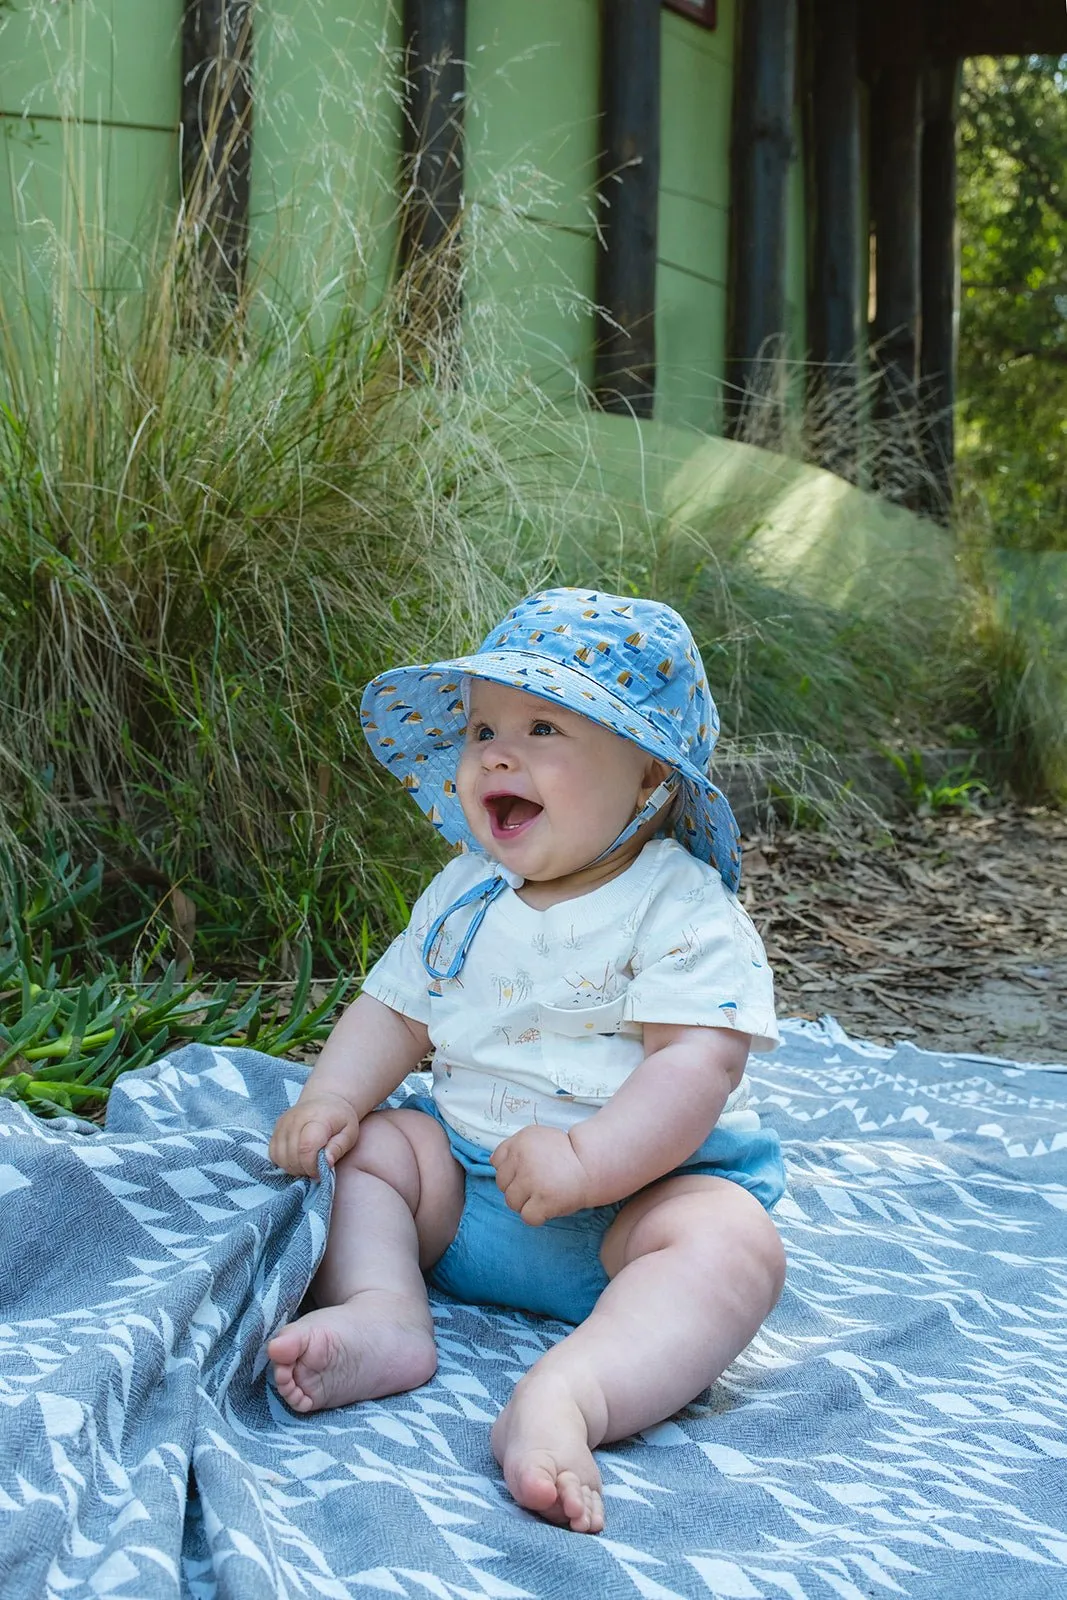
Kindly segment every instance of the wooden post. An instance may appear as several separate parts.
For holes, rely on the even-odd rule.
[[[924,126],[922,151],[921,260],[922,333],[920,367],[925,446],[930,483],[928,509],[936,515],[944,515],[952,505],[952,492],[959,295],[959,278],[956,239],[957,180],[956,138],[962,61],[958,59],[929,66],[924,79]]]
[[[878,408],[883,418],[914,422],[917,394],[920,306],[920,172],[922,64],[921,13],[915,0],[908,0],[893,11],[891,50],[883,55],[871,102],[871,179],[875,234],[876,309],[874,325],[874,358],[882,373]]]
[[[740,40],[735,83],[731,170],[730,302],[727,353],[727,431],[742,435],[749,406],[763,403],[782,404],[780,347],[786,331],[786,286],[789,170],[793,154],[793,119],[797,44],[797,0],[743,0],[739,16]]]
[[[814,0],[811,94],[812,153],[808,166],[810,211],[814,216],[809,307],[809,355],[813,364],[810,403],[817,412],[821,462],[831,470],[853,478],[858,467],[857,364],[861,345],[860,248],[866,231],[861,216],[860,119],[857,0]],[[832,413],[840,425],[830,431],[824,426]]]
[[[403,21],[406,55],[402,196],[401,261],[409,281],[409,319],[439,356],[450,349],[459,335],[461,304],[459,233],[464,194],[464,133],[466,0],[404,0]]]
[[[215,330],[228,314],[226,308],[240,303],[247,275],[252,134],[252,17],[255,0],[189,0],[183,15],[181,123],[183,191],[186,222],[198,246],[203,332]]]
[[[597,401],[604,410],[648,417],[653,413],[656,359],[655,310],[660,154],[660,112],[661,24],[659,0],[601,0],[601,128],[600,186],[603,202],[596,286],[598,304],[595,379]]]

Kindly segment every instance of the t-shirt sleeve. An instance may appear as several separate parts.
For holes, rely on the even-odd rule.
[[[725,888],[716,872],[695,862],[669,874],[653,898],[637,932],[632,967],[635,975],[627,990],[626,1015],[633,1022],[732,1028],[751,1035],[754,1052],[772,1051],[780,1042],[774,1006],[772,975],[760,936],[736,897]]]
[[[368,974],[363,984],[363,991],[406,1017],[424,1023],[430,1020],[429,978],[421,956],[426,934],[444,904],[450,870],[457,863],[449,863],[431,882],[416,902],[407,926],[393,941]]]

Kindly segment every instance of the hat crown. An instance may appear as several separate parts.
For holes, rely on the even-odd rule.
[[[533,594],[518,604],[484,639],[477,654],[499,651],[523,652],[582,673],[653,726],[676,747],[681,757],[706,773],[719,729],[719,720],[696,644],[684,618],[664,603],[576,588],[556,588]]]

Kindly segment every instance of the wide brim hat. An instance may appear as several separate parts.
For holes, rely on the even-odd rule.
[[[453,845],[480,850],[468,826],[457,793],[455,773],[467,726],[464,679],[482,679],[561,704],[634,744],[681,775],[681,799],[669,829],[684,847],[717,869],[729,889],[736,889],[740,874],[739,830],[727,799],[710,778],[709,763],[719,724],[697,649],[683,619],[666,605],[588,590],[555,589],[528,597],[492,631],[475,654],[394,669],[378,675],[363,693],[360,718],[372,753],[409,792],[434,827]]]

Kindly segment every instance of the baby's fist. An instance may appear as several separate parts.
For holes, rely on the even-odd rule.
[[[314,1091],[300,1096],[294,1105],[278,1119],[269,1146],[270,1159],[283,1170],[295,1176],[318,1177],[318,1153],[324,1151],[328,1166],[332,1167],[355,1145],[359,1129],[359,1119],[350,1103],[341,1095]]]
[[[510,1208],[531,1226],[539,1226],[552,1218],[570,1214],[587,1206],[588,1176],[566,1132],[542,1126],[529,1126],[501,1142],[490,1158],[497,1174],[497,1184]]]

